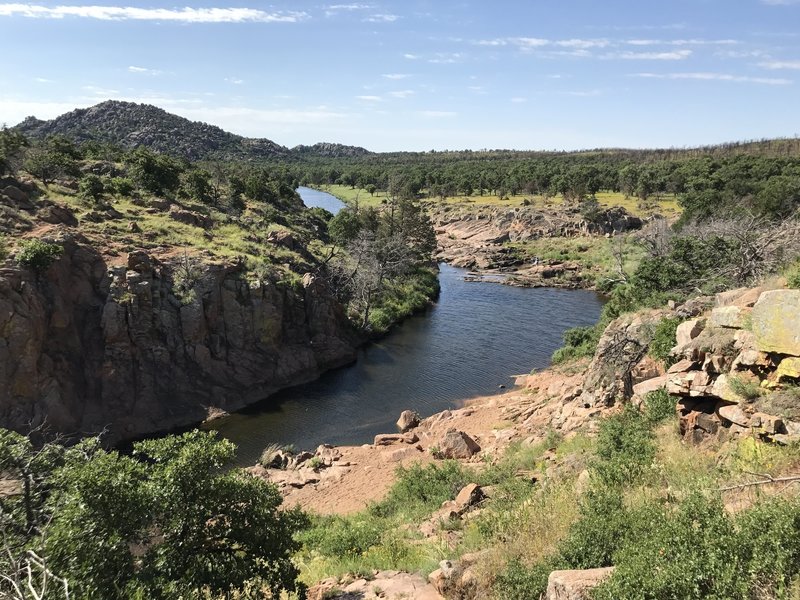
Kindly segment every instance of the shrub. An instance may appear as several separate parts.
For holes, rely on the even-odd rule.
[[[661,362],[668,367],[675,363],[674,357],[670,357],[670,351],[676,344],[676,330],[682,320],[678,318],[665,318],[660,321],[656,327],[651,341],[649,347],[648,353],[653,359]]]
[[[120,196],[126,197],[131,195],[135,189],[135,185],[131,179],[124,177],[112,177],[108,184],[109,191]]]
[[[732,376],[727,380],[732,391],[737,395],[749,401],[755,400],[761,396],[763,391],[758,382],[738,376]]]
[[[493,586],[495,597],[505,600],[527,600],[543,597],[546,590],[549,574],[559,566],[552,560],[540,562],[530,568],[517,559],[508,562],[505,568],[496,576]]]
[[[647,421],[654,425],[662,422],[669,418],[674,417],[676,412],[676,400],[664,389],[660,389],[646,394],[643,400],[643,409],[644,415]]]
[[[352,518],[331,517],[320,519],[316,526],[300,536],[305,545],[309,548],[329,557],[357,557],[366,553],[370,547],[380,544],[383,528],[378,520],[369,518]]]
[[[4,260],[8,257],[9,253],[8,247],[5,238],[0,234],[0,261]]]
[[[470,476],[457,461],[446,461],[441,464],[432,464],[425,466],[415,464],[408,468],[400,467],[397,471],[397,480],[384,500],[370,507],[370,512],[377,516],[388,517],[402,512],[408,514],[418,514],[438,508],[444,501],[452,499],[463,486],[469,483]]]
[[[606,485],[624,485],[632,482],[644,473],[654,460],[656,449],[650,423],[643,413],[628,403],[621,413],[610,416],[601,422],[597,439],[597,459],[594,465],[594,469],[601,482]]]
[[[105,186],[101,177],[95,174],[87,174],[79,181],[79,196],[92,202],[98,202],[102,197],[105,191]]]
[[[572,328],[567,330],[564,335],[564,346],[556,351],[552,357],[552,363],[557,364],[584,357],[589,357],[593,355],[597,347],[603,328],[599,323],[598,325]]]
[[[62,246],[36,239],[22,241],[20,249],[17,254],[17,261],[21,266],[30,268],[38,272],[43,272],[62,254],[63,250]]]

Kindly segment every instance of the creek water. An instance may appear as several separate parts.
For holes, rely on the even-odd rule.
[[[467,398],[498,393],[500,385],[512,387],[514,375],[549,366],[551,353],[560,346],[565,329],[597,322],[603,300],[590,291],[545,288],[527,289],[497,284],[465,281],[466,271],[442,264],[440,273],[441,295],[434,306],[402,323],[386,337],[361,349],[356,364],[326,373],[316,381],[281,391],[241,412],[213,422],[212,426],[239,446],[237,461],[243,465],[255,464],[263,448],[272,443],[294,445],[298,449],[313,449],[320,444],[369,444],[375,434],[395,431],[394,423],[402,410],[412,409],[424,416],[455,406]],[[325,193],[300,187],[299,192],[307,206],[321,206],[335,213],[342,203]]]

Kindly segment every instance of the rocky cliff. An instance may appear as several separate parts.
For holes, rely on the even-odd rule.
[[[354,360],[357,341],[342,310],[321,281],[308,274],[295,286],[269,281],[255,287],[244,278],[240,265],[208,262],[199,269],[191,301],[183,304],[173,293],[172,266],[143,252],[131,252],[123,264],[110,264],[81,235],[61,225],[48,235],[63,247],[63,254],[43,272],[6,265],[0,275],[0,426],[23,430],[43,424],[52,430],[68,434],[86,434],[107,428],[109,442],[198,422],[214,410],[234,410],[261,399],[280,388],[308,380],[328,369]]]

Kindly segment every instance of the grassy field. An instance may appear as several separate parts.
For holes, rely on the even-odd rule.
[[[607,208],[620,205],[629,212],[638,216],[649,216],[657,213],[669,218],[680,216],[681,210],[675,195],[664,195],[658,199],[652,198],[644,205],[635,197],[629,197],[617,192],[600,192],[595,196],[601,206]],[[549,198],[529,195],[515,195],[504,198],[494,195],[449,196],[442,202],[446,204],[458,204],[482,206],[514,207],[528,205],[544,208],[548,207],[559,208],[565,206],[562,197],[558,196]],[[329,185],[319,187],[350,205],[357,203],[362,206],[379,206],[386,196],[384,192],[377,192],[373,197],[362,189],[339,185]],[[443,201],[437,198],[424,200],[436,204]]]

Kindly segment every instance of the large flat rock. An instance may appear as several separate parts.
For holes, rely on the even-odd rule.
[[[772,352],[794,356],[800,356],[800,290],[775,290],[762,293],[752,312],[752,331],[755,336],[758,349],[764,352]]]

